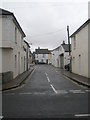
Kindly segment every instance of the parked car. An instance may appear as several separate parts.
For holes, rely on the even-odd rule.
[[[70,69],[70,63],[66,65],[65,64],[65,68],[68,72]]]

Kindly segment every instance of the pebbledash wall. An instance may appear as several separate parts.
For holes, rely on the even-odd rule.
[[[21,28],[19,29],[20,26],[18,26],[17,21],[13,15],[12,14],[10,15],[1,15],[0,17],[0,21],[2,21],[2,30],[0,30],[0,34],[2,34],[2,39],[0,39],[0,53],[3,53],[1,54],[0,54],[0,58],[2,58],[2,70],[0,72],[2,75],[2,81],[3,83],[8,82],[8,81],[13,79],[14,78],[19,75],[19,74],[24,72],[24,60],[25,52],[24,54],[23,44],[24,40],[22,39],[25,37],[25,33],[24,35],[20,30]]]

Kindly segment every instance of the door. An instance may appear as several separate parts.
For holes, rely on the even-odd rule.
[[[64,54],[60,55],[60,68],[63,69],[64,67],[64,55],[62,55]]]
[[[81,55],[79,55],[79,75],[81,75]]]
[[[18,52],[18,74],[20,74],[20,52]]]

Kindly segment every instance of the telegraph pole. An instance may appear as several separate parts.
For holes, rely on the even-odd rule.
[[[71,54],[70,41],[69,30],[69,26],[67,26],[67,31],[68,39],[69,51],[70,63],[70,72],[71,70]]]

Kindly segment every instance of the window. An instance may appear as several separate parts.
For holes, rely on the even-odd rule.
[[[74,36],[74,51],[76,48],[76,36]]]
[[[23,37],[21,35],[21,47],[23,47]]]
[[[44,53],[43,55],[43,59],[45,57]]]
[[[37,53],[37,57],[38,59],[38,55]]]
[[[17,28],[15,26],[15,42],[17,45]]]
[[[15,54],[15,69],[17,66],[17,56]]]

